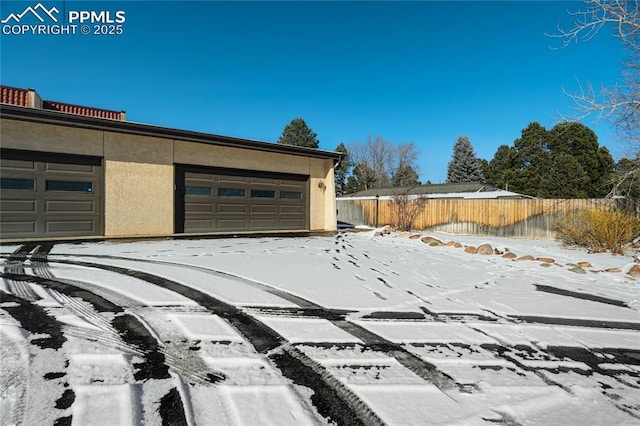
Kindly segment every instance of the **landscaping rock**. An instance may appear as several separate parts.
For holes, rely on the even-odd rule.
[[[408,238],[413,240],[421,238],[421,234],[411,234]]]
[[[640,277],[640,265],[636,264],[635,264],[627,271],[627,275],[631,276],[635,278],[636,278]]]
[[[476,254],[478,249],[476,247],[472,246],[467,246],[464,251],[467,253],[472,254]]]
[[[458,242],[455,242],[453,245],[454,248],[461,248],[462,246],[462,244]]]
[[[411,234],[412,233],[406,232],[402,232],[397,236],[400,238],[409,238]]]
[[[579,261],[581,262],[577,262],[577,265],[584,268],[588,268],[592,267],[592,264],[589,262],[583,261]]]
[[[604,270],[604,272],[615,273],[623,272],[622,271],[621,269],[616,267],[611,267],[613,268],[608,268]]]
[[[494,250],[494,254],[496,255],[500,255],[504,254],[504,252],[496,248]]]
[[[444,245],[441,241],[437,239],[432,237],[426,236],[421,239],[422,242],[430,245],[431,246],[440,246]]]
[[[506,259],[513,259],[517,258],[517,256],[516,254],[511,252],[506,252],[502,257]]]
[[[541,262],[549,264],[552,264],[556,261],[552,258],[546,257],[539,257],[535,259]]]
[[[452,241],[448,241],[446,244],[446,246],[453,246],[454,244],[454,242]]]
[[[530,255],[525,255],[518,258],[516,259],[519,261],[532,261],[536,260],[536,258]]]
[[[586,274],[586,271],[581,267],[577,266],[572,268],[568,270],[571,272],[573,272],[579,274]]]
[[[493,249],[491,245],[489,244],[481,244],[477,249],[476,253],[482,255],[492,255],[493,253]]]
[[[552,265],[552,263],[544,262],[540,263],[540,266],[543,267],[551,267]]]

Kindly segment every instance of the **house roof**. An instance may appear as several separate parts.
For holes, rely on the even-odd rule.
[[[525,195],[499,189],[487,184],[470,182],[471,183],[457,183],[431,184],[407,187],[395,187],[375,188],[347,195],[340,198],[361,198],[390,197],[402,194],[417,196],[424,196],[430,198],[532,198]]]
[[[261,151],[297,155],[306,157],[332,159],[335,163],[343,157],[342,153],[311,148],[225,136],[138,123],[127,121],[107,119],[64,112],[12,105],[2,103],[0,107],[0,117],[81,128],[111,131],[115,131],[123,133],[174,139],[199,143],[249,149]]]
[[[124,120],[125,112],[65,103],[47,100],[41,100],[35,89],[25,89],[1,85],[0,88],[0,103],[48,110],[52,110],[86,116],[117,120]]]

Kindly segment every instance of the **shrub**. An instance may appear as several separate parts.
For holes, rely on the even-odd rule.
[[[555,227],[557,233],[555,237],[565,243],[586,247],[595,252],[610,251],[615,254],[622,254],[624,250],[624,245],[629,243],[640,233],[640,220],[634,216],[619,210],[602,211],[594,210],[579,210],[565,216],[556,222]]]
[[[426,198],[412,196],[406,193],[393,195],[391,203],[394,225],[398,230],[405,231],[411,230],[416,219],[420,213],[424,210],[427,202]]]

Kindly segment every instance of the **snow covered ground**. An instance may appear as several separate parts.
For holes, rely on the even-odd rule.
[[[92,424],[313,425],[317,424],[464,425],[497,424],[522,425],[640,425],[640,282],[625,273],[634,265],[634,258],[565,249],[553,241],[488,238],[429,234],[443,241],[454,240],[465,246],[488,243],[501,252],[549,258],[546,262],[467,253],[463,247],[432,246],[404,235],[374,236],[374,232],[346,233],[330,237],[286,238],[243,238],[1,246],[2,268],[0,315],[0,424]]]

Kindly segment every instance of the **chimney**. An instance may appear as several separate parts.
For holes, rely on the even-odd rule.
[[[43,107],[43,103],[42,99],[38,94],[33,88],[29,88],[27,92],[27,106],[31,108],[40,109],[44,108]]]

